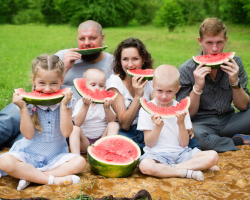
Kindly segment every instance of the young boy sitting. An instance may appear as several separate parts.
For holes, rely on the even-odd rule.
[[[192,149],[188,148],[189,136],[187,129],[191,129],[192,125],[188,111],[178,111],[175,118],[163,119],[158,115],[155,114],[150,116],[144,109],[140,109],[137,130],[143,130],[145,143],[144,151],[145,153],[140,159],[139,168],[143,174],[151,175],[157,177],[174,177],[191,178],[200,181],[204,180],[203,172],[199,171],[208,169],[213,170],[220,170],[217,165],[219,158],[217,152],[212,150],[208,151],[201,151],[196,148]],[[176,106],[177,102],[174,98],[180,87],[180,76],[178,71],[174,66],[168,65],[160,65],[155,71],[153,79],[153,86],[155,99],[150,101],[161,107],[165,107]]]

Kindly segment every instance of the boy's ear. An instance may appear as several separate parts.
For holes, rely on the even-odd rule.
[[[181,86],[179,86],[176,93],[180,90]]]
[[[62,77],[61,85],[59,86],[62,86],[64,81],[64,77]]]

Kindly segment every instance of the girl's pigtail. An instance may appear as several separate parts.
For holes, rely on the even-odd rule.
[[[39,133],[42,133],[43,131],[41,124],[39,120],[38,114],[37,113],[37,109],[35,105],[34,108],[35,109],[31,109],[35,112],[34,113],[32,117],[32,121],[35,128],[35,129],[39,130]]]

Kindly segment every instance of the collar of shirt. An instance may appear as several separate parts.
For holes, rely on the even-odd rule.
[[[53,112],[60,104],[61,103],[57,103],[57,104],[49,106],[39,106],[39,105],[37,106],[43,110],[47,110],[49,107]]]

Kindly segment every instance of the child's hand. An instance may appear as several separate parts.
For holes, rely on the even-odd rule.
[[[26,104],[26,102],[24,101],[22,96],[17,93],[14,93],[13,96],[13,103],[17,105],[20,109],[27,107]]]
[[[114,100],[115,99],[110,98],[106,98],[105,97],[103,106],[104,110],[105,110],[109,109],[111,105]]]
[[[73,93],[72,91],[66,91],[63,93],[64,97],[61,102],[61,104],[67,105],[70,100],[71,100]]]
[[[164,123],[160,116],[156,114],[152,114],[154,115],[151,115],[151,119],[155,125],[156,123],[156,125],[161,127],[165,124]]]
[[[87,96],[83,96],[82,98],[83,104],[84,105],[88,107],[89,107],[92,101],[91,97]]]
[[[184,123],[184,120],[187,113],[187,111],[176,111],[176,114],[175,112],[177,119],[177,124],[180,125],[182,123]]]
[[[191,140],[192,139],[194,138],[193,128],[187,130]]]

